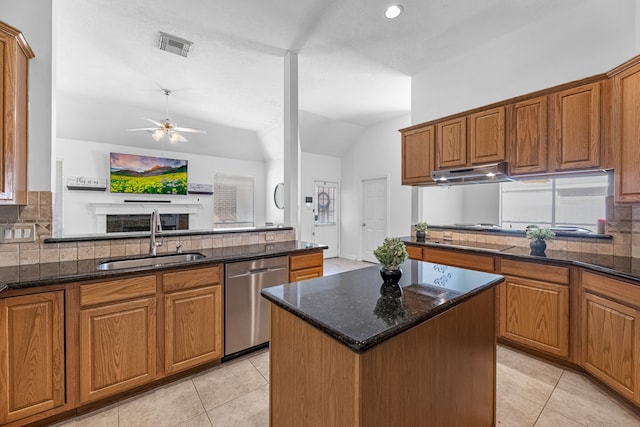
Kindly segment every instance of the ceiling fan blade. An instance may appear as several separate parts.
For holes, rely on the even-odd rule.
[[[158,128],[137,128],[135,129],[126,129],[129,131],[147,131],[152,132],[156,130]]]
[[[178,127],[177,127],[173,130],[184,132],[196,133],[205,134],[207,133],[206,130],[190,128]]]
[[[142,118],[145,120],[146,120],[159,127],[164,127],[164,124],[156,121],[152,119],[146,118]]]

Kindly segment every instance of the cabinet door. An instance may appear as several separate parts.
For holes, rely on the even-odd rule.
[[[569,286],[541,282],[528,279],[507,276],[500,290],[500,336],[520,343],[532,348],[565,358],[569,356]]]
[[[547,172],[548,143],[547,138],[547,97],[540,97],[511,105],[507,107],[507,124],[509,138],[508,153],[510,174],[516,174],[542,173]]]
[[[408,254],[410,259],[422,260],[422,248],[417,246],[413,246],[407,245],[406,250]]]
[[[616,201],[623,202],[640,202],[640,152],[640,110],[640,66],[637,65],[614,77],[613,99],[616,100],[614,119],[615,139],[617,147],[615,184],[616,188]]]
[[[469,136],[470,146],[470,164],[481,164],[504,161],[505,159],[505,111],[504,107],[500,107],[473,114],[469,116],[469,122],[470,132]]]
[[[582,325],[581,329],[582,349],[582,365],[586,370],[624,396],[636,402],[640,402],[639,378],[640,350],[640,328],[637,309],[602,298],[587,291],[583,293],[582,303]]]
[[[467,148],[466,125],[466,117],[461,117],[437,124],[436,141],[436,169],[443,169],[467,165]]]
[[[84,403],[93,401],[146,383],[156,378],[156,298],[149,298],[114,304],[80,311],[80,402]]]
[[[65,401],[64,297],[62,291],[0,299],[0,381],[0,425],[63,405]]]
[[[0,132],[0,204],[21,205],[27,205],[27,164],[28,142],[28,61],[35,56],[18,30],[0,22],[0,88]]]
[[[165,296],[165,373],[172,373],[223,357],[223,336],[222,289],[220,285],[172,293]]]
[[[434,163],[434,142],[435,126],[427,126],[429,127],[412,130],[407,132],[402,135],[402,184],[421,184],[433,182],[431,175]]]
[[[600,83],[592,83],[550,95],[552,102],[551,155],[550,162],[553,170],[596,168],[600,166]]]

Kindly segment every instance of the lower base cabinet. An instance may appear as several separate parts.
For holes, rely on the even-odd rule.
[[[80,311],[80,403],[86,403],[121,392],[152,381],[156,376],[156,298],[145,298]]]
[[[321,249],[320,251],[299,255],[291,255],[289,258],[289,282],[294,282],[306,280],[323,276],[323,253]]]
[[[17,420],[64,405],[65,401],[65,358],[64,335],[64,298],[63,291],[55,291],[0,299],[0,340],[2,351],[0,351],[0,424]]]
[[[223,328],[222,297],[222,285],[218,285],[172,293],[165,296],[165,373],[173,373],[223,357],[223,341],[222,332]]]
[[[582,276],[581,309],[581,325],[582,355],[581,366],[591,374],[631,401],[640,404],[640,294],[637,286],[585,271]]]

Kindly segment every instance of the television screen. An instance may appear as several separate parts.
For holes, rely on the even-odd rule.
[[[110,153],[110,192],[117,193],[162,194],[187,195],[187,160],[181,160],[117,153]]]

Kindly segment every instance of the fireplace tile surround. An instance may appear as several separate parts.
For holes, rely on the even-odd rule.
[[[141,238],[49,243],[43,241],[50,238],[53,226],[52,191],[34,191],[28,193],[28,204],[24,206],[0,206],[0,226],[27,224],[35,224],[36,241],[28,243],[0,243],[0,267],[42,263],[146,254],[148,250],[148,239]],[[576,237],[557,238],[549,244],[549,248],[563,250],[640,258],[640,205],[616,205],[611,195],[607,200],[606,215],[606,233],[611,235],[613,239],[595,242],[591,239],[583,239]],[[261,243],[265,243],[267,232],[262,231],[164,237],[165,244],[157,249],[159,253],[173,252],[180,244],[183,250],[194,250]],[[529,242],[525,237],[497,236],[474,231],[467,232],[457,231],[453,233],[453,240],[506,244],[527,247]],[[275,241],[295,240],[295,229],[268,231],[274,234]],[[439,233],[433,229],[432,233]]]

